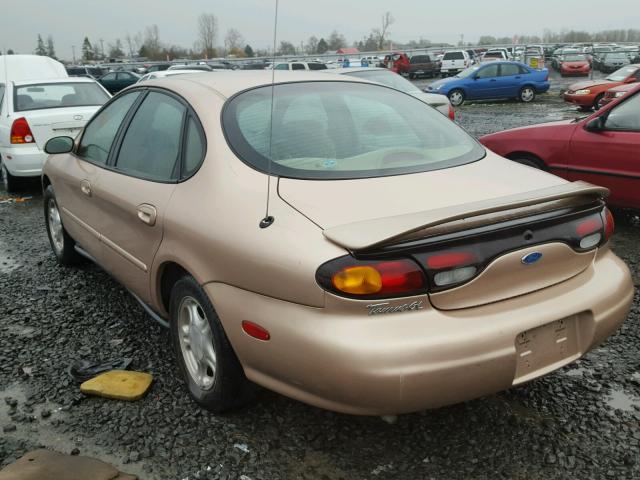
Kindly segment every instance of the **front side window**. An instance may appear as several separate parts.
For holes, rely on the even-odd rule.
[[[305,70],[305,68],[303,64],[298,63],[294,63],[293,65],[292,63],[292,70]]]
[[[151,180],[168,181],[178,179],[178,159],[183,120],[187,108],[173,97],[157,92],[151,92],[146,97],[133,117],[128,127],[121,145],[115,167],[123,172]]]
[[[277,70],[289,70],[289,65],[285,63],[280,63],[274,68]]]
[[[481,79],[497,77],[498,75],[498,65],[489,65],[479,70],[477,74],[477,78]]]
[[[119,129],[121,124],[129,110],[140,94],[139,92],[130,92],[119,97],[108,105],[92,119],[85,129],[77,151],[78,156],[92,162],[105,164],[107,160],[116,135]]]
[[[635,95],[612,109],[607,117],[605,125],[608,130],[615,130],[640,132],[640,94],[635,94]]]
[[[19,86],[14,89],[15,95],[14,108],[15,112],[67,107],[86,106],[98,106],[102,105],[108,101],[110,97],[98,84],[93,82],[75,83],[63,83],[38,84]]]
[[[484,149],[460,128],[423,102],[413,97],[383,86],[360,83],[324,81],[275,85],[273,115],[271,115],[271,86],[262,87],[243,92],[228,101],[223,112],[223,127],[230,146],[244,162],[261,171],[292,178],[327,179],[366,178],[420,172],[459,165],[478,160],[484,156]]]

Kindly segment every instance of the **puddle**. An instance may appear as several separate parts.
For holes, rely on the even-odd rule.
[[[121,471],[136,475],[140,478],[146,478],[150,476],[142,470],[143,462],[124,465],[122,459],[127,451],[126,447],[122,446],[122,454],[120,458],[100,447],[89,444],[89,439],[68,433],[68,429],[56,427],[52,421],[64,421],[69,414],[59,405],[48,401],[32,406],[33,412],[26,412],[24,408],[28,395],[26,389],[19,385],[15,384],[0,390],[0,425],[16,424],[17,429],[12,432],[3,433],[3,437],[12,437],[24,441],[29,444],[41,446],[62,453],[68,454],[75,444],[80,447],[81,455],[97,458],[116,467]],[[17,409],[18,413],[27,415],[34,418],[33,421],[13,423],[9,414],[11,410],[5,401],[9,397],[18,401]],[[50,413],[46,418],[42,418],[42,413],[45,409]],[[15,452],[17,458],[27,452]]]
[[[6,245],[0,240],[0,272],[5,273],[9,273],[21,266],[19,262],[10,254],[6,253],[7,249]]]
[[[630,395],[629,395],[622,390],[612,390],[610,394],[607,396],[606,401],[607,405],[615,409],[619,409],[626,412],[631,412],[635,410],[635,408],[640,408],[640,398]]]
[[[574,368],[570,370],[562,372],[564,373],[562,374],[572,377],[583,377],[583,375],[586,370],[585,368],[579,367],[578,368]]]

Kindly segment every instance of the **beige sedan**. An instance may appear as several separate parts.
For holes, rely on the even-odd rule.
[[[88,256],[123,284],[156,320],[170,327],[177,359],[192,398],[208,409],[222,411],[242,404],[250,398],[252,382],[318,407],[356,414],[388,414],[408,412],[464,401],[527,382],[576,360],[613,333],[628,314],[634,290],[627,266],[608,248],[614,221],[603,203],[607,190],[581,182],[569,183],[552,175],[516,164],[486,150],[459,127],[415,97],[387,87],[342,76],[308,72],[275,72],[275,86],[269,71],[186,75],[140,84],[123,91],[99,111],[75,140],[64,136],[50,140],[43,178],[46,224],[53,251],[63,265]]]

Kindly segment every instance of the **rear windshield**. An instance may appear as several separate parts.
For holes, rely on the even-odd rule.
[[[423,63],[428,63],[430,62],[430,58],[427,56],[415,56],[411,58],[410,63],[414,64]]]
[[[56,108],[83,106],[96,106],[103,105],[111,97],[96,83],[71,83],[35,84],[16,87],[14,92],[14,112]]]
[[[445,60],[463,60],[465,55],[461,52],[446,52],[443,58]]]
[[[411,96],[383,86],[360,83],[327,81],[281,84],[274,87],[265,86],[243,92],[228,101],[223,112],[223,126],[228,143],[241,160],[258,170],[280,176],[303,179],[346,179],[376,177],[420,172],[455,166],[478,160],[486,154],[481,146],[453,122],[423,102]]]

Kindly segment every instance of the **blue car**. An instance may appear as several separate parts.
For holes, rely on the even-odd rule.
[[[443,94],[449,97],[452,106],[460,106],[467,100],[509,99],[514,98],[526,102],[532,102],[537,94],[546,92],[550,87],[548,69],[537,70],[518,62],[506,61],[497,61],[471,67],[459,73],[455,76],[434,82],[426,88],[424,92]]]

